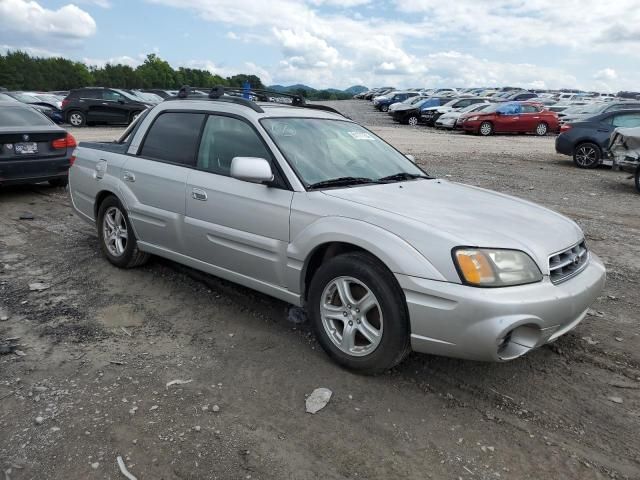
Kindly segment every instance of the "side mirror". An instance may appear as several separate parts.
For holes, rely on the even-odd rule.
[[[274,179],[274,175],[271,169],[270,163],[265,158],[247,157],[233,157],[231,164],[230,174],[232,178],[253,183],[258,183],[269,182]]]
[[[410,154],[406,154],[405,156],[413,163],[416,163],[416,160],[414,156]]]

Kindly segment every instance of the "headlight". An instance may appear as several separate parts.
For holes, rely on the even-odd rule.
[[[453,256],[460,276],[464,283],[479,287],[497,287],[521,285],[542,281],[542,274],[536,264],[526,253],[516,250],[488,249],[481,249],[460,247],[453,250]]]
[[[478,116],[474,116],[469,118],[468,117],[467,121],[475,121],[479,120],[479,117]]]

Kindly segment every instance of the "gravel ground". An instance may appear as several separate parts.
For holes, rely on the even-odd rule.
[[[487,364],[414,354],[395,370],[378,377],[361,377],[338,368],[324,355],[305,324],[292,323],[282,302],[158,258],[130,272],[113,268],[100,256],[95,231],[72,214],[66,191],[41,185],[0,189],[0,340],[18,336],[20,354],[0,355],[0,478],[11,479],[119,479],[116,457],[120,454],[137,479],[439,479],[640,478],[640,341],[638,326],[639,300],[631,291],[640,281],[639,197],[625,174],[604,169],[585,171],[574,168],[570,159],[554,154],[553,137],[505,136],[482,138],[418,127],[396,126],[364,100],[331,104],[416,158],[431,174],[531,199],[570,216],[584,228],[590,246],[608,264],[608,285],[584,323],[553,344],[507,364]],[[315,415],[305,414],[305,396],[320,386],[334,391],[329,405]],[[81,140],[114,139],[121,128],[87,128],[72,131]],[[45,283],[45,291],[29,290],[35,282]],[[19,220],[24,212],[32,212],[34,220]],[[189,382],[167,386],[175,378]]]

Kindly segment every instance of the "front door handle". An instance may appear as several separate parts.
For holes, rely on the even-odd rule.
[[[123,179],[126,181],[131,182],[135,182],[135,175],[132,173],[128,171],[125,171],[123,174]]]
[[[207,195],[205,191],[197,188],[193,188],[195,189],[192,189],[192,198],[196,200],[203,201],[207,201]]]

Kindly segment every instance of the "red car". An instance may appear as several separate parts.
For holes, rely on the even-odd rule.
[[[544,109],[543,105],[532,102],[510,102],[496,105],[482,112],[466,114],[459,119],[460,127],[466,132],[487,136],[496,133],[534,133],[539,136],[543,136],[550,132],[559,133],[559,121],[556,113]]]

